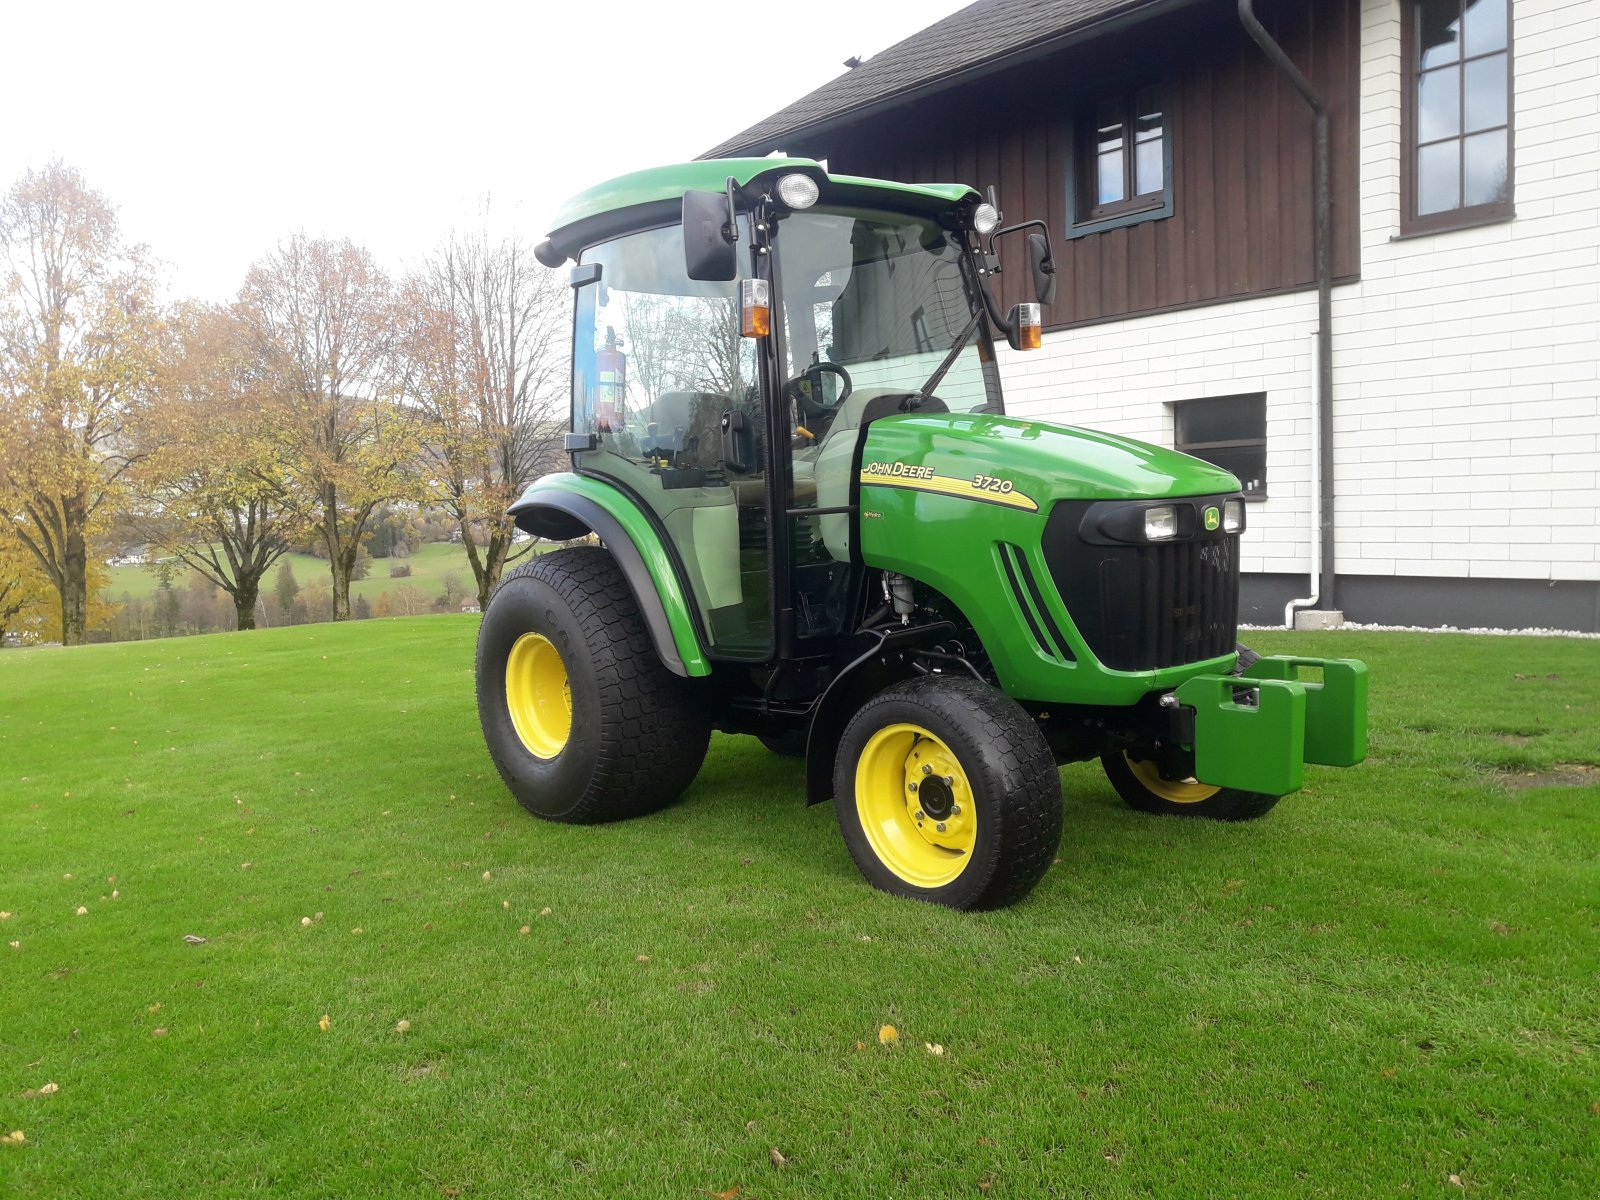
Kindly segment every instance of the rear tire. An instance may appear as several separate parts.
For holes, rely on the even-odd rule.
[[[1281,797],[1202,784],[1194,780],[1165,780],[1159,773],[1154,762],[1137,759],[1126,753],[1119,752],[1102,756],[1101,763],[1112,786],[1130,807],[1146,813],[1183,816],[1225,821],[1243,821],[1261,817],[1275,806]]]
[[[477,643],[476,688],[480,719],[490,755],[511,792],[533,815],[561,823],[599,823],[647,814],[675,801],[698,773],[708,746],[711,721],[687,681],[672,674],[659,660],[627,582],[609,552],[594,546],[552,551],[505,575],[484,616]]]
[[[962,909],[1000,908],[1026,896],[1052,863],[1061,837],[1063,813],[1059,772],[1039,728],[1017,704],[996,689],[972,679],[931,676],[890,686],[866,703],[849,722],[840,743],[834,777],[835,806],[846,845],[866,880],[883,891]]]

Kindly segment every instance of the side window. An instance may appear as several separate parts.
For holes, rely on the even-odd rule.
[[[1211,463],[1233,474],[1240,480],[1246,500],[1266,499],[1266,436],[1265,393],[1255,393],[1180,402],[1174,406],[1176,449]]]
[[[1172,215],[1172,137],[1165,89],[1155,84],[1110,94],[1086,105],[1075,124],[1069,196],[1069,238]]]
[[[648,505],[676,551],[714,651],[735,656],[765,654],[770,643],[765,542],[765,481],[759,434],[761,428],[757,341],[739,336],[738,278],[726,283],[691,281],[686,276],[680,227],[672,226],[625,236],[585,251],[582,266],[599,266],[599,278],[579,286],[574,336],[573,429],[594,435],[593,447],[574,456],[577,469],[610,478]],[[741,417],[748,434],[733,444],[723,437],[724,418]]]
[[[1403,141],[1402,233],[1425,233],[1509,219],[1513,214],[1511,29],[1509,0],[1406,0],[1403,45],[1405,99]]]

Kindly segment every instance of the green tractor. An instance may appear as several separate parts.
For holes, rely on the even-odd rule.
[[[575,302],[569,471],[539,478],[510,510],[523,531],[568,543],[507,574],[484,616],[477,648],[477,697],[488,749],[511,792],[539,818],[596,823],[645,814],[675,801],[699,772],[712,728],[758,737],[774,753],[804,757],[807,802],[833,801],[849,852],[870,883],[889,892],[965,909],[1001,907],[1027,894],[1053,861],[1063,825],[1059,763],[1099,758],[1115,790],[1137,810],[1229,820],[1256,818],[1301,785],[1304,762],[1352,766],[1365,756],[1366,671],[1359,661],[1258,657],[1236,645],[1240,542],[1246,511],[1237,479],[1207,462],[1123,438],[1005,414],[993,339],[1036,349],[1040,303],[1000,310],[990,288],[997,236],[1022,231],[1038,300],[1049,302],[1055,273],[1043,223],[1000,229],[998,212],[969,186],[903,184],[831,174],[810,159],[702,161],[625,175],[570,199],[537,257],[552,268],[571,261]]]

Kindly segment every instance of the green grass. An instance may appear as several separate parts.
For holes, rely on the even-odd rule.
[[[683,1197],[1020,1197],[1586,1196],[1600,1174],[1600,788],[1519,786],[1589,776],[1569,764],[1600,762],[1600,642],[1437,635],[1256,635],[1262,650],[1363,656],[1373,667],[1372,757],[1353,771],[1309,769],[1308,787],[1257,824],[1222,826],[1138,815],[1120,804],[1092,765],[1065,770],[1066,830],[1059,861],[1028,901],[1003,913],[964,915],[883,897],[859,881],[827,808],[801,805],[799,768],[745,739],[720,737],[685,802],[659,816],[611,827],[567,828],[529,819],[508,799],[481,746],[471,696],[472,618],[446,617],[0,655],[0,910],[0,1109],[0,1131],[24,1130],[26,1145],[0,1147],[0,1196]],[[877,1044],[883,1023],[899,1027],[898,1046]]]
[[[469,594],[476,594],[473,573],[464,548],[455,544],[433,543],[419,546],[409,557],[374,559],[369,578],[352,582],[351,597],[364,596],[370,601],[402,584],[413,584],[430,600],[442,590],[444,576],[453,572]],[[159,579],[152,567],[130,565],[107,568],[109,581],[103,592],[107,599],[118,601],[126,594],[133,599],[149,599],[159,587]],[[328,562],[313,556],[291,552],[278,561],[291,563],[296,579],[303,589],[315,587],[325,593],[330,589]],[[264,582],[262,598],[264,603],[273,603],[274,587],[279,566],[275,563]],[[389,578],[389,567],[401,564],[411,565],[412,575],[405,578]],[[176,585],[181,585],[191,572],[177,563]]]

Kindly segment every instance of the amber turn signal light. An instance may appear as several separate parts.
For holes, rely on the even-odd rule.
[[[770,333],[770,294],[768,281],[760,279],[746,279],[741,282],[741,337],[764,337]]]

